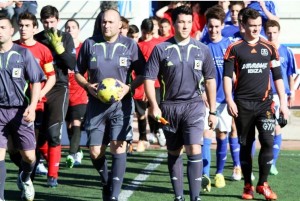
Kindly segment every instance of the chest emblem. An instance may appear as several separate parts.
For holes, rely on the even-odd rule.
[[[12,75],[13,78],[20,78],[21,76],[22,69],[20,68],[13,68]]]
[[[120,57],[119,61],[119,65],[122,66],[126,67],[127,65],[127,58],[125,57]]]
[[[195,70],[202,70],[202,68],[203,62],[200,60],[195,60],[194,67]]]

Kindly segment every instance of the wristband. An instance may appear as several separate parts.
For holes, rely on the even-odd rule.
[[[211,115],[217,115],[217,111],[211,112],[210,110],[209,113]]]

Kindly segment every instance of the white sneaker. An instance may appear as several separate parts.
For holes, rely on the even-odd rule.
[[[34,199],[35,194],[35,190],[32,182],[30,178],[28,181],[24,182],[22,182],[21,177],[23,172],[21,172],[20,175],[19,175],[23,190],[22,191],[21,199],[24,200],[29,201],[33,201]]]
[[[152,133],[148,133],[150,134],[147,134],[147,138],[148,142],[152,144],[156,144],[158,141],[157,137]]]
[[[80,151],[75,154],[74,159],[75,159],[74,166],[79,165],[81,164],[83,157],[83,153],[81,149]]]
[[[36,173],[35,171],[36,175],[47,175],[48,171],[44,165],[44,163],[40,162],[36,168]]]
[[[166,139],[163,131],[160,127],[160,129],[158,129],[158,133],[156,133],[156,136],[158,140],[158,142],[160,145],[162,147],[166,145]]]
[[[241,168],[240,166],[235,166],[233,170],[232,179],[236,181],[240,181],[242,177],[242,173]]]

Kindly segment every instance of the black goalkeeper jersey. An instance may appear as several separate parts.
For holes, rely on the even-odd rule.
[[[73,40],[70,34],[68,33],[59,31],[60,34],[62,34],[62,42],[65,49],[65,51],[61,54],[60,55],[56,54],[55,50],[54,49],[45,36],[45,32],[43,31],[34,36],[35,39],[46,46],[51,50],[53,57],[53,65],[55,69],[56,75],[56,82],[55,86],[67,86],[68,88],[68,69],[73,70],[74,70],[76,63],[76,51]]]
[[[275,46],[271,43],[261,38],[260,38],[258,42],[254,44],[249,44],[244,40],[240,40],[236,42],[229,46],[225,54],[224,59],[224,76],[232,77],[234,71],[236,75],[236,79],[234,83],[234,93],[235,99],[251,100],[256,101],[262,101],[267,98],[271,98],[272,92],[271,88],[270,71],[271,69],[274,80],[282,79],[279,56],[278,52]]]

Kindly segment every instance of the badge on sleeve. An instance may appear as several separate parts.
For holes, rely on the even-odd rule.
[[[125,57],[120,57],[119,61],[119,65],[122,66],[126,67],[127,65],[127,58]]]
[[[197,70],[202,70],[202,68],[203,62],[200,60],[195,60],[194,69]]]
[[[20,68],[13,68],[12,75],[13,78],[20,78],[21,76],[22,69]]]

